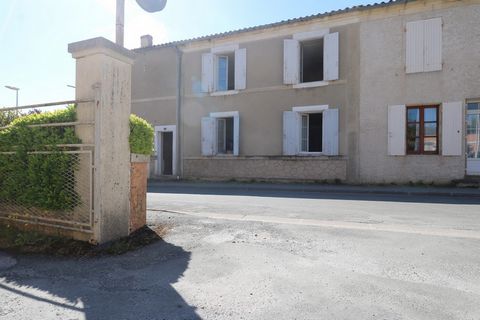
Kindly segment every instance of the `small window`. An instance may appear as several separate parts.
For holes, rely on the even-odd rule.
[[[232,116],[228,118],[221,118],[217,119],[217,154],[233,154],[234,150],[234,120]]]
[[[235,82],[235,53],[231,51],[231,53],[219,55],[216,56],[216,91],[223,91],[234,90]]]
[[[300,71],[301,81],[303,83],[320,81],[324,81],[324,60],[323,56],[324,52],[324,42],[323,38],[307,41],[305,41],[300,43],[301,47],[301,67]]]
[[[310,114],[303,114],[301,117],[301,152],[323,152],[322,140],[323,141],[323,113],[312,113]]]
[[[407,154],[438,154],[438,106],[417,106],[415,107],[407,107]]]

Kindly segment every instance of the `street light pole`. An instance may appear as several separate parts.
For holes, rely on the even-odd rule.
[[[124,46],[124,31],[125,9],[125,0],[117,0],[116,3],[116,44],[122,47]]]
[[[16,91],[16,107],[18,107],[18,101],[19,91],[20,89],[16,87],[12,86],[5,86],[5,88]]]

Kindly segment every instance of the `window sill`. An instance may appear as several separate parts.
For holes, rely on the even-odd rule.
[[[328,81],[315,81],[317,82],[313,82],[301,83],[293,85],[293,88],[297,89],[306,88],[320,87],[329,85],[330,82]]]
[[[298,156],[311,157],[315,157],[326,156],[323,152],[301,152],[296,155]]]
[[[226,96],[238,94],[240,92],[237,90],[229,90],[227,91],[219,91],[213,92],[209,95],[212,96]]]

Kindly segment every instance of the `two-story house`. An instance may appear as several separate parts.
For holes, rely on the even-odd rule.
[[[330,181],[336,180],[365,183],[447,182],[470,175],[480,175],[480,1],[427,0],[421,1],[398,0],[321,14],[194,39],[153,46],[151,36],[142,37],[142,47],[137,49],[132,82],[133,112],[153,123],[156,133],[156,156],[151,169],[155,174],[210,179],[256,179]]]

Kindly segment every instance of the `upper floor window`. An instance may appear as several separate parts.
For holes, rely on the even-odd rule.
[[[231,46],[217,47],[212,49],[210,53],[206,53],[202,55],[202,91],[205,92],[212,93],[233,92],[237,90],[242,90],[246,88],[246,49],[240,49],[237,44]]]
[[[435,18],[433,19],[408,22],[406,25],[406,73],[430,72],[442,70],[442,18]]]
[[[288,39],[284,40],[284,84],[290,84],[302,86],[312,86],[325,84],[324,81],[339,80],[339,33],[329,33],[329,29],[321,30],[303,33],[295,34],[292,39]]]

